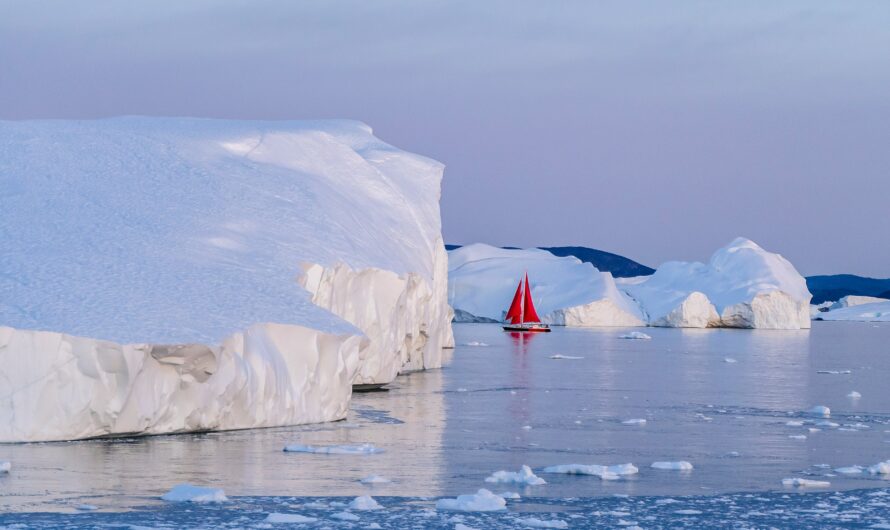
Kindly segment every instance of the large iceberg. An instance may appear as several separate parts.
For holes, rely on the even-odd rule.
[[[441,366],[441,348],[453,344],[447,295],[447,259],[442,241],[438,202],[443,165],[399,150],[376,139],[368,126],[354,121],[260,122],[131,117],[106,120],[0,122],[0,241],[0,363],[0,441],[60,440],[108,435],[258,427],[333,420],[345,417],[352,384],[388,384],[399,372]]]
[[[641,306],[651,326],[682,327],[724,327],[778,329],[801,329],[810,327],[810,295],[804,279],[788,261],[780,255],[766,251],[748,239],[739,238],[715,252],[707,264],[696,262],[669,262],[660,266],[652,276],[625,280],[621,285]]]
[[[472,244],[448,252],[449,301],[462,320],[501,321],[522,276],[528,273],[537,312],[545,321],[556,325],[577,326],[645,326],[642,314],[636,304],[618,288],[611,274],[599,271],[592,265],[570,256],[560,258],[542,249],[504,249],[482,244]]]

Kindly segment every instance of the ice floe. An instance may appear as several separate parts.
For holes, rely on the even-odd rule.
[[[350,509],[363,511],[370,510],[378,510],[384,508],[373,497],[369,496],[358,496],[347,505]]]
[[[352,522],[359,521],[360,517],[350,512],[346,511],[343,511],[332,514],[330,517],[334,519]]]
[[[584,358],[579,356],[574,356],[559,354],[555,354],[548,357],[551,359],[562,360],[580,360]]]
[[[631,419],[625,420],[621,422],[622,424],[627,425],[645,425],[647,424],[647,420],[643,418],[633,418]]]
[[[871,474],[875,474],[890,475],[890,459],[873,465],[868,468],[868,472]]]
[[[821,405],[817,405],[808,410],[807,414],[814,416],[822,417],[827,418],[831,416],[831,411],[829,407]]]
[[[848,475],[859,474],[863,474],[864,468],[857,465],[852,466],[836,468],[834,470],[836,473]]]
[[[635,474],[639,471],[637,467],[630,463],[607,466],[592,464],[594,465],[578,464],[568,464],[545,467],[542,471],[546,473],[596,476],[604,480],[616,480],[623,476],[627,476]]]
[[[354,445],[314,446],[310,445],[294,444],[285,446],[284,452],[294,452],[318,454],[343,455],[369,455],[382,453],[383,449],[378,448],[371,444],[365,443],[366,444]]]
[[[7,461],[0,461],[0,474],[8,474],[11,470],[12,465],[11,462]]]
[[[567,522],[559,519],[544,520],[533,517],[517,518],[516,522],[520,527],[527,528],[561,529],[567,529],[569,526]]]
[[[862,397],[862,396],[859,392],[855,391],[850,391],[852,392],[848,393],[846,397],[853,399],[858,399]]]
[[[392,482],[384,477],[377,475],[369,475],[359,480],[363,484],[384,484]]]
[[[656,461],[651,464],[651,467],[655,469],[666,470],[673,470],[688,471],[693,469],[693,465],[687,461]]]
[[[485,512],[490,511],[498,511],[506,509],[506,500],[502,497],[494,494],[490,491],[486,489],[480,489],[474,494],[469,494],[461,495],[453,499],[441,499],[436,502],[436,510],[475,511]]]
[[[194,486],[186,483],[175,486],[167,493],[161,496],[161,499],[170,502],[194,502],[198,503],[211,502],[225,502],[228,500],[223,490],[221,489]]]
[[[812,487],[829,487],[831,482],[799,478],[786,478],[781,481],[784,486],[799,487],[803,488]]]
[[[646,333],[635,331],[629,333],[620,335],[619,338],[624,339],[650,340],[652,337]]]
[[[494,473],[485,479],[486,482],[493,483],[514,483],[526,485],[541,485],[546,484],[545,480],[535,475],[529,466],[523,465],[519,472],[511,472],[502,470]]]
[[[268,515],[265,520],[266,523],[275,524],[306,524],[315,522],[319,519],[311,517],[298,514],[273,512]]]
[[[724,357],[724,362],[729,363],[737,363],[737,360],[733,358],[728,357]]]
[[[94,505],[86,504],[79,504],[74,507],[74,509],[80,511],[93,511],[98,510],[98,507]]]

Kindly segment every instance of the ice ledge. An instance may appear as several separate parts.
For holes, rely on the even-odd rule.
[[[218,346],[201,345],[123,344],[50,332],[0,327],[0,362],[5,368],[0,374],[0,442],[57,441],[132,434],[155,434],[277,426],[332,421],[346,417],[352,385],[359,363],[359,353],[368,340],[358,335],[335,335],[300,326],[267,323],[257,324],[227,338]]]

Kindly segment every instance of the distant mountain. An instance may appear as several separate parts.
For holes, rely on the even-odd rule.
[[[655,270],[623,256],[587,247],[568,246],[566,247],[538,247],[560,257],[573,256],[584,262],[592,263],[598,270],[611,272],[614,277],[630,277],[654,274]],[[446,250],[453,250],[461,247],[461,245],[445,245]],[[514,249],[518,247],[502,247],[508,249]]]
[[[836,301],[844,296],[851,295],[872,296],[884,298],[890,298],[890,279],[876,279],[847,274],[829,275],[811,276],[806,278],[808,288],[813,295],[812,303],[817,304],[827,301]]]

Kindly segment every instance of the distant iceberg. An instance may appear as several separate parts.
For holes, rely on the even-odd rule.
[[[723,327],[777,329],[805,329],[810,327],[810,295],[805,280],[790,262],[778,254],[768,252],[748,239],[738,238],[715,253],[707,264],[695,262],[669,262],[659,266],[654,274],[639,281],[627,280],[622,286],[641,306],[651,326],[680,327]]]
[[[821,312],[814,318],[827,321],[850,321],[873,322],[890,322],[890,301],[874,303],[867,303],[859,305],[854,304],[849,306],[831,310],[826,312]]]
[[[443,347],[453,345],[447,296],[447,258],[441,236],[439,201],[443,166],[436,161],[396,149],[373,136],[370,127],[355,121],[265,122],[129,117],[105,120],[0,122],[0,145],[5,146],[0,177],[2,252],[0,256],[0,357],[5,373],[0,383],[0,441],[60,440],[100,436],[259,427],[335,420],[345,417],[353,384],[386,384],[402,372],[441,366]]]
[[[585,263],[574,257],[558,257],[542,249],[504,249],[482,244],[472,244],[448,252],[449,301],[463,321],[501,321],[518,284],[520,277],[528,273],[537,311],[546,322],[557,325],[576,326],[641,326],[646,324],[638,306],[623,292],[619,290],[611,273],[598,271],[591,263]]]

